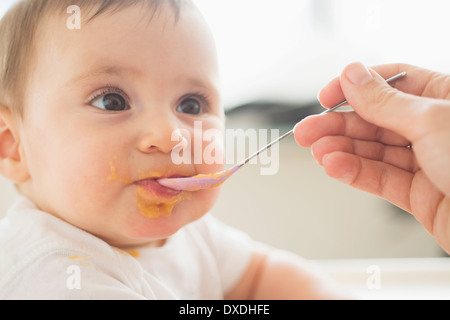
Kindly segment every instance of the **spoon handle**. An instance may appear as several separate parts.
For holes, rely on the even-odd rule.
[[[251,160],[256,157],[263,152],[267,150],[275,144],[285,139],[290,136],[294,133],[294,132],[293,128],[292,130],[286,133],[270,143],[259,150],[255,153],[250,156],[242,162],[236,166],[239,168],[240,168],[246,164]]]
[[[247,158],[242,162],[235,167],[240,168],[246,164],[251,160],[270,148],[275,144],[285,139],[290,136],[294,133],[294,129],[293,129],[288,132],[271,142]],[[333,107],[322,112],[320,115],[335,111],[336,110],[345,105],[348,104],[347,100],[344,101],[338,104]],[[394,81],[405,76],[407,72],[402,72],[386,80],[387,84]]]

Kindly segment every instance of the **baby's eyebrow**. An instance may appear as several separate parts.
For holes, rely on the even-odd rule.
[[[86,81],[92,78],[103,76],[122,76],[125,74],[136,76],[140,76],[144,73],[142,71],[136,68],[130,67],[126,67],[114,65],[105,65],[81,73],[75,76],[75,77],[68,81],[68,84],[71,84]]]
[[[104,65],[82,72],[75,76],[66,83],[66,86],[71,86],[78,83],[87,81],[94,78],[101,77],[108,77],[115,76],[121,78],[126,76],[129,78],[145,78],[145,70],[136,68],[135,67],[114,65]],[[193,87],[205,89],[219,96],[219,90],[216,83],[207,76],[196,74],[198,75],[179,75],[173,78],[174,83],[182,87]]]

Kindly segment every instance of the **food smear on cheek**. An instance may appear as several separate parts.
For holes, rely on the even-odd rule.
[[[132,181],[129,176],[124,177],[120,177],[118,173],[117,169],[113,161],[111,161],[110,164],[110,174],[107,178],[107,182],[109,182],[118,181],[124,184],[128,184],[132,182]]]
[[[119,179],[118,172],[117,174],[117,169],[112,161],[110,164],[110,170],[111,172],[107,179],[108,182],[114,181],[118,181]]]
[[[175,206],[181,202],[190,199],[191,195],[187,192],[183,192],[176,196],[166,199],[158,199],[156,198],[152,199],[148,199],[148,192],[144,188],[138,187],[137,194],[137,206],[141,215],[147,218],[154,219],[162,217],[169,217],[171,214]]]

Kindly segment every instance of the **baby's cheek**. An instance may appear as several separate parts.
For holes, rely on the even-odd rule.
[[[114,173],[111,169],[110,163],[107,159],[95,158],[93,159],[87,156],[83,157],[79,157],[80,161],[73,160],[75,161],[68,160],[63,170],[66,176],[67,185],[65,186],[67,195],[72,202],[78,203],[83,202],[92,203],[103,203],[108,201],[108,197],[111,197],[109,183]]]

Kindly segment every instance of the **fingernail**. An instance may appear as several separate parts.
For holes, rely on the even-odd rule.
[[[348,79],[355,85],[361,86],[367,83],[373,79],[373,78],[368,69],[361,63],[353,63],[346,68],[345,73]]]

